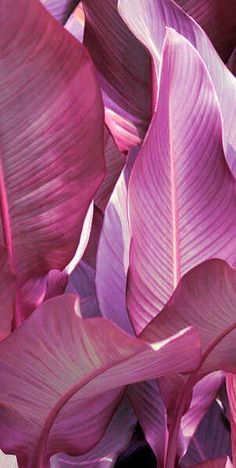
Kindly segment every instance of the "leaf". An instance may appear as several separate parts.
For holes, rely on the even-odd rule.
[[[171,335],[188,326],[192,326],[199,332],[203,357],[201,368],[199,368],[197,380],[211,372],[218,370],[224,370],[230,372],[236,372],[236,359],[235,348],[236,326],[235,314],[236,300],[236,270],[231,268],[225,261],[215,259],[205,262],[194,268],[183,277],[180,283],[167,305],[159,314],[144,330],[140,336],[145,341],[152,342],[155,340],[163,340],[166,335]]]
[[[77,6],[69,17],[65,24],[65,28],[78,40],[82,43],[83,42],[85,25],[85,18],[82,4],[80,2],[78,6]]]
[[[127,299],[129,314],[136,333],[140,333],[145,326],[164,306],[185,273],[205,260],[216,257],[236,264],[235,232],[236,228],[235,210],[236,206],[236,186],[225,161],[222,145],[222,131],[220,113],[214,89],[206,68],[199,55],[189,42],[173,30],[168,30],[163,51],[162,66],[157,110],[142,148],[137,158],[131,175],[128,192],[129,217],[132,240],[130,252],[130,260]]]
[[[118,149],[110,133],[107,132],[105,148],[105,154],[106,168],[107,172],[106,176],[98,190],[95,197],[95,203],[100,210],[104,211],[106,207],[110,197],[121,172],[126,162],[126,158]]]
[[[236,76],[236,46],[233,50],[231,55],[227,63],[227,65],[230,71],[231,71],[234,76]]]
[[[185,456],[180,464],[181,468],[196,466],[197,463],[206,462],[210,459],[216,459],[230,454],[230,433],[224,423],[224,419],[220,407],[214,402],[211,406],[200,425],[195,436],[194,437]],[[218,461],[213,464],[209,465],[209,468],[221,468],[227,467],[226,461],[227,461],[226,457],[219,463]],[[202,465],[208,468],[207,464]]]
[[[205,31],[221,57],[226,62],[235,44],[236,38],[236,4],[234,0],[228,0],[226,5],[224,0],[176,0],[176,3],[187,13],[194,18]]]
[[[232,374],[227,374],[226,380],[228,397],[230,409],[230,413],[231,435],[231,441],[233,460],[234,465],[236,461],[236,375]]]
[[[219,101],[223,123],[223,138],[227,161],[234,175],[236,176],[236,139],[235,124],[236,102],[236,80],[227,69],[219,57],[207,36],[197,23],[187,15],[171,0],[159,0],[154,2],[151,0],[137,0],[133,9],[132,4],[129,0],[119,0],[118,5],[119,12],[126,23],[135,35],[151,53],[156,67],[156,71],[159,79],[161,61],[161,57],[166,29],[166,27],[171,27],[188,39],[197,50],[204,62],[209,72]],[[182,98],[181,111],[183,106],[183,102],[189,102]]]
[[[98,248],[97,257],[96,280],[96,287],[98,300],[101,312],[103,316],[109,319],[131,334],[134,334],[134,332],[127,313],[126,296],[126,284],[129,261],[129,256],[131,236],[128,222],[127,203],[127,186],[134,162],[138,152],[138,148],[132,150],[128,157],[126,165],[121,174],[118,180],[106,209],[100,238]]]
[[[230,457],[228,457],[218,458],[220,459],[211,460],[207,461],[200,464],[195,465],[191,468],[233,468],[233,466],[229,458]]]
[[[41,2],[48,10],[60,23],[64,24],[75,7],[79,0],[40,0]]]
[[[157,380],[152,380],[150,381],[137,383],[128,387],[127,394],[129,399],[144,433],[145,438],[156,455],[158,462],[158,466],[164,466],[164,461],[168,437],[167,424],[166,410],[160,394],[159,388]]]
[[[0,185],[2,220],[3,229],[0,235],[1,244],[6,247],[11,271],[17,278],[17,299],[18,321],[25,298],[34,292],[36,305],[42,298],[45,286],[45,275],[52,269],[62,270],[70,262],[78,245],[85,216],[92,199],[105,174],[103,151],[103,108],[93,66],[85,49],[78,43],[51,16],[38,1],[19,0],[17,10],[14,1],[10,0],[1,4],[1,29],[0,44],[2,65],[0,71],[1,131],[0,155],[1,170]]]
[[[5,452],[17,455],[19,467],[37,468],[46,468],[50,456],[58,452],[65,452],[75,455],[89,451],[101,438],[123,394],[122,386],[177,371],[189,371],[195,367],[199,360],[199,343],[197,333],[191,329],[184,330],[162,342],[149,345],[135,338],[131,337],[107,320],[99,318],[85,320],[80,318],[79,305],[75,295],[63,295],[41,304],[28,320],[10,336],[0,344],[0,445]]]
[[[18,468],[18,466],[17,461],[15,456],[9,455],[5,455],[1,450],[0,452],[0,467],[3,468]]]
[[[134,430],[136,422],[135,416],[126,398],[124,397],[117,410],[111,420],[102,439],[100,441],[91,451],[79,457],[70,457],[64,454],[60,454],[53,457],[51,461],[51,468],[65,468],[87,466],[91,466],[91,468],[101,468],[109,467],[113,467],[118,456],[127,446]]]
[[[187,450],[187,448],[196,431],[198,426],[205,414],[211,404],[216,397],[224,380],[224,373],[220,371],[210,374],[201,380],[194,386],[193,391],[190,407],[183,417],[181,423],[181,431],[180,435],[181,445],[181,450],[180,455],[182,456]]]
[[[120,150],[127,150],[141,141],[145,135],[151,116],[150,87],[150,61],[148,53],[130,31],[119,15],[117,9],[117,0],[100,0],[99,5],[93,0],[84,0],[83,4],[86,20],[84,43],[88,49],[98,71],[99,81],[102,89],[106,112],[106,122]]]

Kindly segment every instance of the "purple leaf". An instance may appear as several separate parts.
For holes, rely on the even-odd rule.
[[[218,404],[214,402],[205,416],[198,429],[195,436],[194,436],[187,452],[180,465],[182,468],[195,466],[196,463],[206,462],[210,459],[216,459],[230,454],[230,433],[224,422],[224,417]],[[224,463],[222,459],[221,464],[217,461],[218,464],[209,465],[209,468],[227,468],[226,462],[227,460],[225,456]]]
[[[89,466],[92,468],[107,468],[113,467],[118,456],[121,452],[125,450],[132,436],[136,422],[136,418],[125,396],[111,420],[102,439],[100,441],[91,451],[79,457],[71,457],[64,454],[60,454],[53,457],[51,461],[51,468],[67,468]]]
[[[0,369],[0,445],[4,452],[17,455],[19,468],[47,468],[49,456],[59,452],[66,452],[75,455],[89,451],[101,438],[123,394],[122,386],[174,372],[189,371],[195,368],[199,361],[199,343],[198,334],[192,329],[183,330],[177,335],[170,337],[163,342],[148,344],[128,335],[110,322],[102,318],[89,319],[85,320],[80,318],[79,304],[75,295],[63,295],[41,304],[28,320],[9,337],[0,343],[1,364]]]
[[[145,326],[165,305],[182,277],[189,270],[203,261],[215,257],[222,258],[236,265],[236,219],[235,215],[236,203],[235,182],[226,164],[222,144],[222,131],[219,105],[208,72],[198,53],[189,42],[173,30],[168,30],[163,51],[162,66],[157,110],[154,116],[144,143],[135,163],[130,180],[128,194],[130,225],[132,240],[131,245],[127,300],[130,317],[136,332],[140,333]]]
[[[230,417],[231,431],[232,445],[233,459],[234,465],[236,462],[236,375],[232,374],[227,374],[226,382],[227,384],[227,390],[230,408]]]
[[[79,1],[80,0],[40,0],[41,2],[47,9],[60,23],[64,24],[75,7]]]
[[[130,231],[128,222],[127,203],[127,188],[134,161],[138,152],[138,147],[130,153],[127,162],[118,180],[106,209],[98,249],[97,257],[96,284],[98,300],[100,307],[103,316],[109,319],[131,334],[134,334],[134,332],[127,313],[126,298],[126,282],[129,263],[130,239]]]
[[[227,0],[227,5],[224,0],[176,0],[176,3],[197,22],[205,30],[214,46],[224,61],[226,62],[236,42],[236,4],[234,0]]]
[[[204,62],[210,74],[220,105],[223,122],[223,138],[228,164],[236,177],[236,139],[235,124],[236,102],[236,80],[227,69],[219,57],[207,36],[197,23],[187,15],[171,0],[137,0],[133,9],[132,4],[129,0],[120,0],[118,5],[121,16],[136,36],[147,48],[151,53],[156,66],[156,71],[159,77],[159,73],[161,62],[161,56],[166,29],[166,27],[171,27],[188,39],[198,51]],[[188,102],[188,98],[183,98],[180,105],[181,111],[184,103]],[[182,61],[186,62],[186,58],[181,60]],[[184,85],[183,81],[179,86]],[[181,75],[180,80],[184,79]]]
[[[147,129],[151,116],[150,87],[150,60],[149,55],[142,45],[134,36],[118,14],[117,7],[117,0],[100,0],[99,5],[93,0],[84,0],[83,3],[86,19],[84,42],[89,51],[99,73],[99,81],[102,89],[106,111],[106,122],[118,145],[121,150],[126,150],[140,142],[143,138]]]

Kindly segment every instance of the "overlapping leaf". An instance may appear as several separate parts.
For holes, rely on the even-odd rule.
[[[209,39],[199,25],[171,0],[137,0],[134,9],[130,0],[119,0],[119,9],[121,16],[136,36],[147,48],[151,53],[155,62],[158,76],[161,62],[161,56],[165,34],[166,27],[171,27],[188,39],[198,51],[204,62],[210,74],[220,105],[223,121],[223,139],[228,163],[234,175],[236,175],[236,140],[235,123],[236,101],[236,80],[227,69],[216,52]]]
[[[17,10],[12,0],[1,3],[0,10],[1,33],[0,42],[2,64],[0,73],[1,129],[0,151],[1,155],[1,206],[2,218],[1,241],[7,251],[10,271],[18,278],[17,309],[21,309],[22,295],[33,301],[34,294],[36,304],[43,295],[45,274],[51,269],[63,269],[69,262],[74,254],[79,241],[84,219],[90,203],[105,174],[103,154],[103,108],[93,66],[84,48],[71,37],[53,18],[38,1],[19,0]],[[31,284],[24,286],[24,291],[18,289],[29,280]]]
[[[110,322],[99,318],[83,320],[79,316],[78,301],[74,295],[64,295],[43,303],[26,322],[7,339],[0,343],[0,445],[5,452],[17,455],[19,467],[35,468],[40,467],[46,468],[49,456],[57,452],[65,452],[73,454],[81,454],[91,449],[101,438],[123,394],[122,386],[173,372],[189,371],[195,367],[199,360],[199,346],[198,335],[193,329],[188,329],[162,342],[149,345],[126,334]]]
[[[235,233],[236,227],[236,185],[225,161],[222,143],[222,133],[220,113],[215,93],[208,72],[198,53],[187,40],[172,30],[168,30],[163,53],[158,105],[147,136],[133,168],[129,184],[128,199],[132,241],[131,245],[127,299],[129,312],[132,323],[137,333],[141,332],[145,325],[162,309],[174,290],[183,274],[206,259],[217,257],[236,263]]]

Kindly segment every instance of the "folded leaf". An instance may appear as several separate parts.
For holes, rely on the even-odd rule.
[[[127,395],[129,399],[144,433],[146,439],[157,457],[158,465],[163,466],[164,462],[167,442],[168,438],[166,410],[160,394],[159,388],[157,380],[150,380],[152,381],[137,383],[128,387],[127,391]]]
[[[100,210],[104,211],[106,207],[110,197],[121,172],[125,164],[126,160],[125,156],[119,151],[110,133],[107,133],[107,137],[105,147],[105,158],[107,174],[100,187],[95,197],[95,204]]]
[[[136,0],[134,9],[130,0],[119,0],[118,6],[120,14],[132,31],[151,53],[155,63],[158,77],[161,63],[161,56],[165,34],[166,27],[171,27],[184,36],[191,42],[198,51],[204,62],[210,74],[220,105],[223,122],[223,139],[228,163],[234,175],[236,176],[236,138],[235,125],[236,103],[236,80],[227,69],[219,57],[207,36],[197,23],[185,13],[172,0]],[[183,103],[188,103],[188,98],[183,98],[180,107],[182,111]],[[219,20],[222,21],[222,14]],[[187,61],[186,57],[183,61]],[[180,79],[184,79],[182,75]]]
[[[128,157],[126,165],[119,178],[105,211],[105,215],[98,248],[97,256],[96,285],[98,300],[102,315],[116,323],[123,329],[133,335],[134,332],[127,313],[126,296],[126,284],[129,261],[129,256],[131,236],[128,222],[127,203],[127,189],[128,183],[134,162],[138,152],[138,148],[134,148],[131,152]]]
[[[85,23],[85,18],[83,8],[81,2],[75,9],[69,17],[65,24],[65,28],[78,40],[82,43],[83,42]]]
[[[40,0],[41,2],[48,10],[60,23],[64,24],[75,7],[79,0]]]
[[[185,413],[183,417],[181,422],[180,443],[181,444],[180,455],[183,455],[186,451],[189,444],[196,431],[198,426],[205,414],[211,404],[216,397],[224,380],[224,373],[220,371],[211,374],[207,376],[200,381],[194,386],[193,391],[192,398],[189,410]]]
[[[205,31],[216,49],[224,61],[226,62],[235,44],[236,38],[236,4],[234,0],[227,0],[227,6],[224,0],[175,0],[178,5],[196,21]]]
[[[132,436],[136,422],[136,418],[126,398],[124,397],[107,428],[103,437],[97,445],[89,452],[79,457],[70,457],[64,454],[60,454],[51,458],[51,468],[64,468],[88,466],[94,468],[113,467],[118,455],[125,450]]]
[[[4,452],[17,455],[19,468],[47,468],[49,456],[60,451],[72,454],[81,454],[91,449],[101,438],[123,394],[122,386],[173,372],[189,371],[196,367],[199,360],[199,344],[198,335],[193,329],[188,329],[164,341],[150,345],[128,335],[107,320],[99,318],[85,320],[80,318],[79,305],[75,295],[63,295],[45,302],[36,310],[30,318],[7,339],[0,343],[0,445]],[[96,424],[93,423],[96,414]]]
[[[223,468],[230,467],[227,463],[227,455],[230,455],[230,433],[224,422],[224,417],[219,406],[217,403],[213,403],[199,427],[196,434],[192,440],[188,450],[180,465],[182,468],[195,466],[199,463],[204,462],[202,466],[208,468]],[[224,460],[214,462],[218,464],[207,465],[209,459],[216,459],[225,456]]]
[[[235,349],[236,327],[235,313],[236,301],[236,270],[231,268],[227,263],[221,260],[209,260],[196,267],[185,275],[168,303],[161,313],[146,327],[140,336],[148,342],[163,339],[168,335],[176,333],[180,330],[188,326],[192,326],[199,332],[201,343],[201,347],[204,358],[196,379],[200,379],[206,374],[216,370],[225,370],[231,372],[236,372],[236,358]]]
[[[130,261],[127,300],[130,317],[136,332],[140,333],[145,326],[165,305],[183,275],[192,268],[205,260],[216,257],[221,258],[236,264],[236,219],[235,215],[236,203],[236,186],[225,161],[222,145],[222,132],[220,112],[214,89],[207,70],[198,53],[187,40],[169,28],[163,52],[158,105],[143,146],[136,160],[129,184],[128,197],[131,237]]]
[[[1,167],[0,187],[2,219],[1,242],[7,249],[10,268],[18,280],[17,291],[17,308],[20,309],[25,297],[35,291],[35,304],[41,300],[45,275],[52,269],[62,270],[71,260],[78,245],[84,219],[91,201],[105,174],[103,151],[103,108],[93,66],[85,49],[66,31],[55,20],[38,1],[19,0],[17,10],[13,0],[9,0],[0,5],[0,24],[1,30],[0,43],[2,62],[0,73],[1,127],[0,159]],[[34,280],[40,282],[42,287],[37,296],[38,287],[33,287]],[[30,280],[30,286],[24,285]]]
[[[236,75],[236,47],[235,47],[227,63],[227,65],[229,69],[235,77]]]
[[[234,374],[227,374],[226,380],[227,386],[227,392],[229,401],[230,411],[231,436],[232,446],[232,452],[234,465],[236,462],[236,375]]]
[[[117,0],[102,0],[98,3],[93,0],[84,0],[83,5],[86,18],[84,41],[99,72],[99,78],[103,94],[105,106],[108,110],[106,114],[106,122],[118,145],[121,150],[126,150],[140,142],[143,138],[147,129],[151,115],[150,88],[150,61],[148,53],[130,31],[119,15],[117,9]]]

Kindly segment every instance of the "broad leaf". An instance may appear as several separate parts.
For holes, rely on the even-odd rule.
[[[96,281],[97,295],[102,315],[116,323],[122,328],[131,334],[135,333],[134,332],[127,313],[126,298],[126,285],[129,262],[130,241],[131,241],[127,209],[127,189],[130,176],[136,156],[138,152],[138,147],[129,152],[127,163],[120,176],[105,211],[104,220],[98,247],[97,258]]]
[[[226,455],[224,462],[221,459],[221,465],[218,460],[216,465],[209,465],[209,468],[227,468],[227,455],[230,455],[230,433],[225,423],[223,414],[218,404],[214,402],[208,411],[200,425],[194,437],[193,438],[188,450],[180,465],[183,468],[195,465],[204,462],[202,466],[208,468],[207,461],[210,459],[217,459]]]
[[[27,297],[35,294],[35,304],[41,300],[45,286],[45,275],[52,269],[62,270],[71,260],[78,245],[85,215],[92,199],[105,174],[103,151],[103,108],[93,66],[85,49],[66,31],[62,28],[38,1],[19,0],[17,10],[13,0],[1,3],[0,12],[0,25],[1,29],[0,44],[2,65],[0,70],[1,130],[0,156],[1,168],[0,186],[2,219],[1,244],[5,246],[8,255],[9,267],[17,279],[17,321],[21,321],[22,303],[28,301]]]
[[[221,260],[209,260],[194,268],[184,276],[176,290],[166,306],[159,314],[144,330],[140,336],[145,340],[151,342],[165,338],[165,336],[176,333],[180,330],[188,326],[192,326],[200,333],[201,347],[203,355],[201,366],[197,374],[196,380],[213,371],[218,370],[225,370],[231,372],[236,372],[236,356],[235,349],[236,327],[235,311],[236,303],[236,270],[231,268],[227,263]]]
[[[84,0],[83,4],[86,18],[84,41],[98,70],[106,109],[106,122],[118,145],[121,150],[126,150],[140,142],[144,136],[148,126],[151,115],[150,88],[150,62],[149,55],[142,45],[133,35],[121,18],[117,10],[117,0],[100,0],[99,4],[93,0]]]
[[[227,61],[236,41],[236,2],[233,0],[227,0],[227,4],[224,0],[176,0],[176,3],[187,13],[194,18],[205,31],[216,49],[224,61]]]
[[[174,372],[191,371],[199,362],[199,344],[198,335],[193,329],[188,329],[164,341],[150,345],[128,335],[110,322],[102,318],[89,319],[85,320],[80,318],[79,305],[75,295],[64,295],[43,303],[28,320],[9,337],[0,344],[0,445],[5,453],[17,454],[19,468],[47,468],[49,456],[60,451],[72,454],[81,454],[91,449],[101,438],[123,394],[123,386],[140,381]]]
[[[128,193],[130,228],[132,237],[127,298],[129,313],[136,332],[140,333],[145,326],[165,305],[183,275],[192,268],[205,260],[216,257],[224,259],[236,264],[236,216],[236,185],[225,161],[222,143],[222,132],[220,112],[214,89],[206,68],[199,55],[189,42],[173,30],[168,30],[163,52],[158,105],[143,146],[136,160],[131,176]]]
[[[156,71],[159,77],[161,61],[161,56],[166,29],[166,27],[171,27],[187,38],[198,51],[204,62],[210,74],[220,105],[223,121],[223,138],[228,164],[236,177],[236,139],[235,124],[236,102],[236,80],[227,69],[219,57],[207,36],[197,23],[185,13],[172,0],[136,0],[134,9],[130,0],[119,0],[119,9],[121,16],[136,36],[147,48],[151,53],[156,66]],[[183,111],[183,103],[188,103],[188,97],[184,98],[181,91],[178,96],[182,96],[182,103],[179,108]],[[185,80],[181,73],[178,80]],[[182,58],[181,63],[187,61],[187,58]],[[197,118],[201,119],[200,114]],[[184,85],[184,81],[180,85]]]
[[[136,422],[136,418],[126,398],[124,397],[107,428],[103,437],[97,445],[89,452],[79,457],[71,457],[64,454],[60,454],[53,457],[51,461],[51,468],[68,468],[75,467],[90,466],[93,468],[110,468],[114,466],[118,455],[125,450],[132,436]]]

